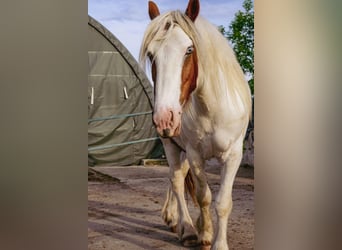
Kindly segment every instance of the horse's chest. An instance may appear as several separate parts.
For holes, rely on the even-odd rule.
[[[231,142],[229,135],[226,131],[218,128],[214,129],[212,128],[207,130],[202,128],[203,127],[197,128],[193,127],[191,131],[188,130],[187,139],[188,144],[196,151],[200,154],[203,159],[217,158],[219,159],[224,158],[226,153],[229,149]]]

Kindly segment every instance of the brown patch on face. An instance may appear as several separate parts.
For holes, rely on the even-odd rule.
[[[181,89],[180,104],[182,105],[187,102],[192,92],[196,87],[196,83],[198,74],[198,61],[197,57],[196,48],[194,48],[194,51],[186,57],[183,66],[181,79],[182,81]]]

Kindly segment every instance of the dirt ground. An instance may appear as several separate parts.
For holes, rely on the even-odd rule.
[[[101,249],[127,249],[131,250],[150,249],[190,249],[181,246],[176,234],[172,233],[164,223],[161,217],[161,209],[164,202],[166,190],[169,183],[167,166],[131,166],[127,167],[95,167],[96,172],[90,172],[88,186],[88,249],[94,250]],[[228,224],[228,241],[230,249],[253,249],[254,241],[254,179],[253,168],[247,167],[240,167],[233,189],[233,209]],[[220,181],[219,169],[217,165],[211,163],[206,169],[208,176],[208,182],[214,197],[218,190]],[[198,215],[198,208],[194,207],[190,198],[188,198],[189,210],[194,222]],[[215,223],[215,213],[212,205],[213,222]]]

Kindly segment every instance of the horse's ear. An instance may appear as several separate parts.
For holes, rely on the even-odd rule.
[[[157,6],[153,1],[149,1],[148,4],[148,8],[149,8],[148,10],[151,21],[152,20],[156,17],[160,15],[160,14],[159,10]]]
[[[186,15],[194,22],[198,15],[199,14],[200,6],[199,0],[190,0],[188,4],[187,8],[185,12]]]

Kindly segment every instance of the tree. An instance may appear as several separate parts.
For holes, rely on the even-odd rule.
[[[238,11],[235,15],[234,19],[229,26],[229,30],[227,32],[222,25],[218,27],[222,34],[226,36],[231,43],[234,51],[235,51],[238,60],[245,74],[250,78],[248,82],[250,86],[252,94],[254,94],[254,5],[252,0],[244,0],[243,5],[244,11]]]

